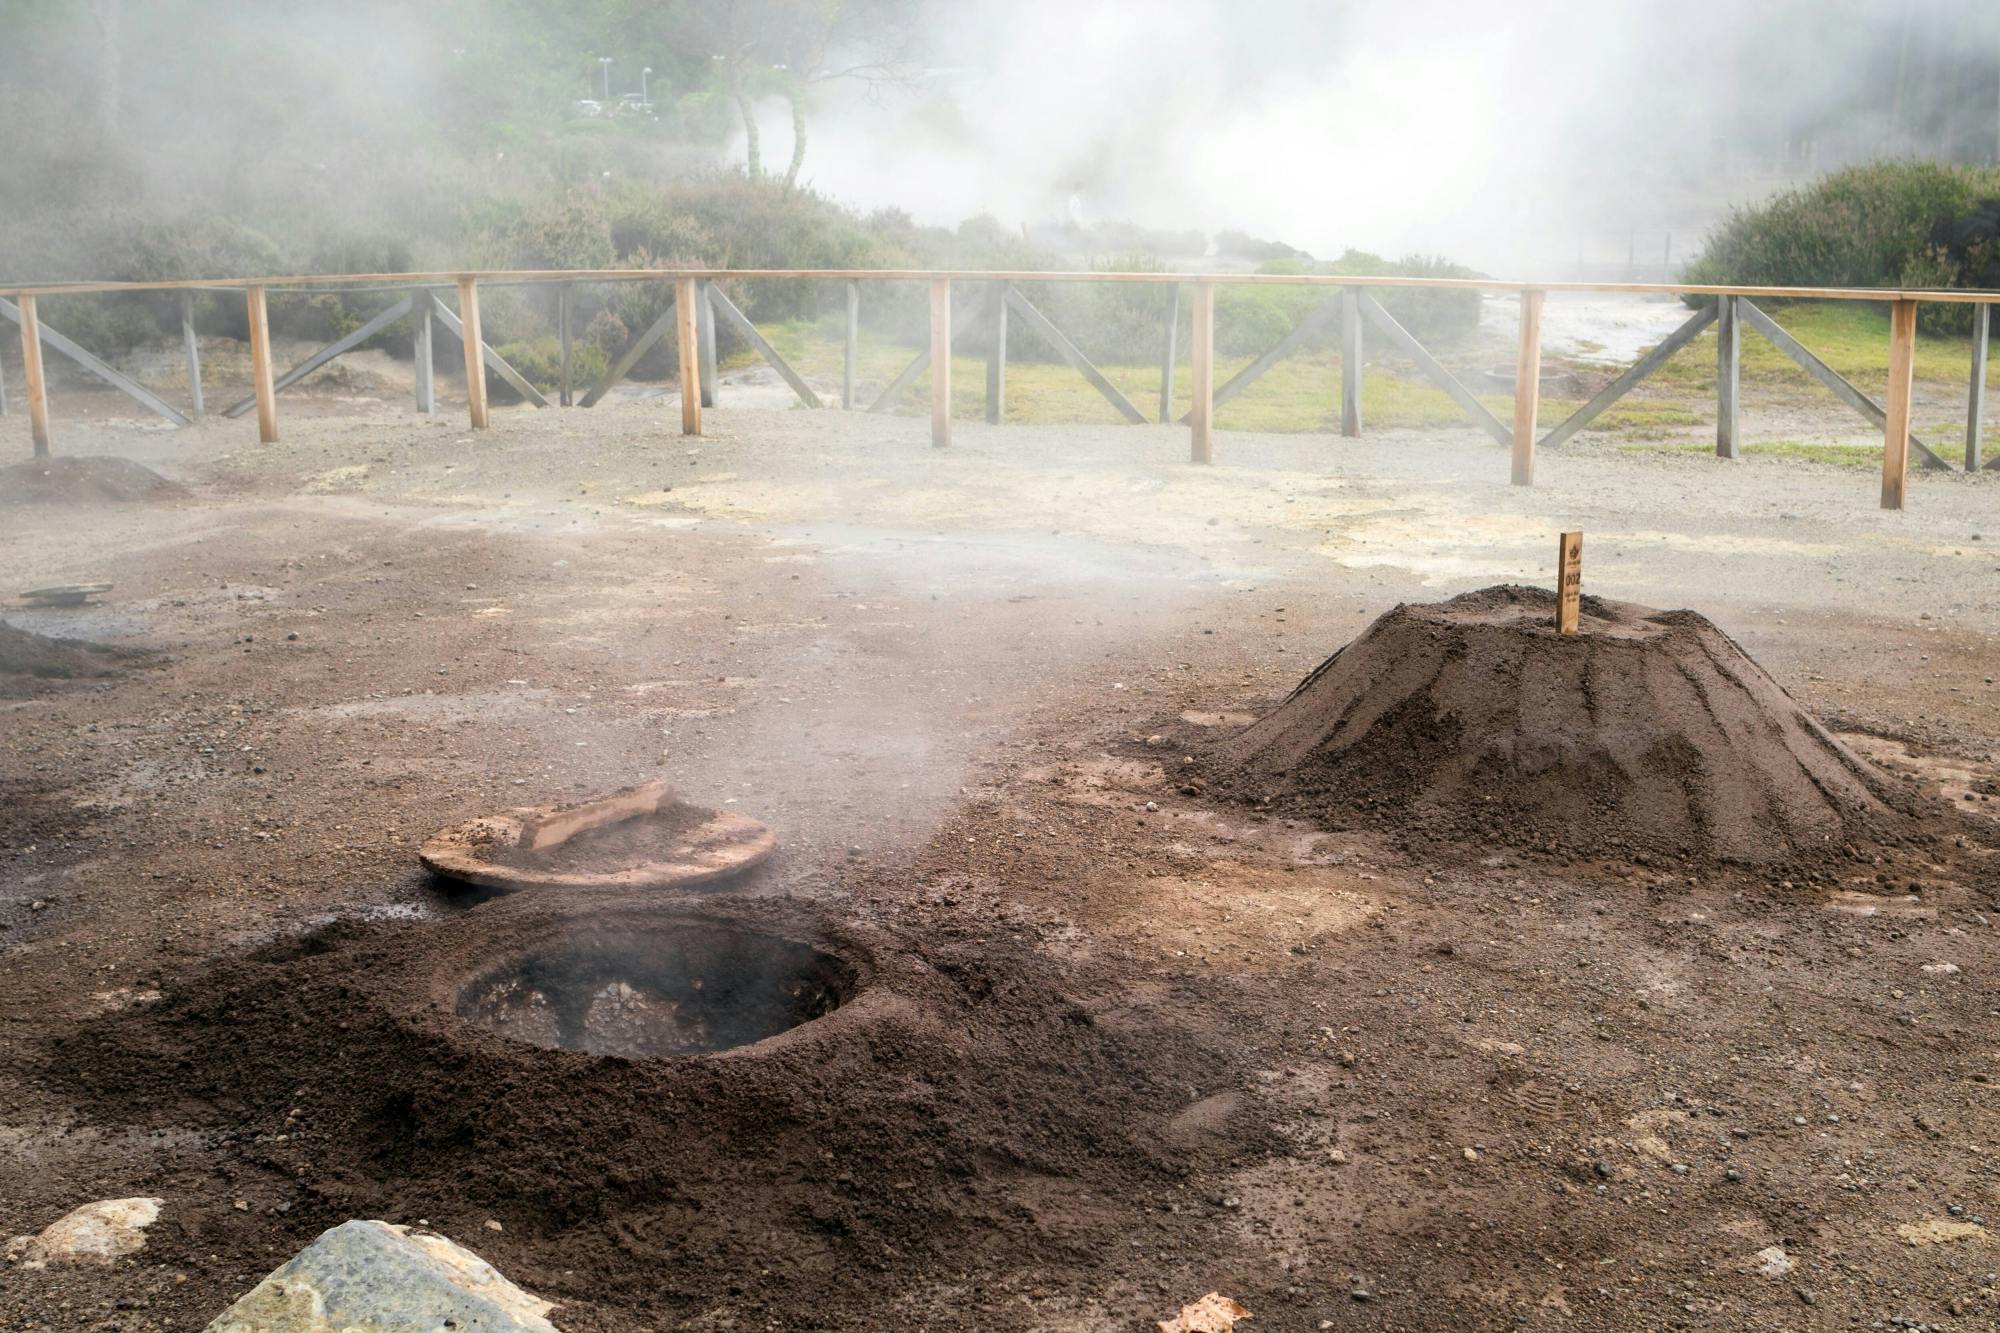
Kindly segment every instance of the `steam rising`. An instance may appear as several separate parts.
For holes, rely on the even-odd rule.
[[[1005,223],[1126,220],[1161,229],[1242,230],[1328,255],[1352,245],[1392,254],[1427,251],[1519,276],[1661,252],[1668,231],[1686,255],[1721,210],[1804,176],[1862,158],[1911,153],[1985,162],[2000,154],[2000,8],[1986,0],[1692,0],[1665,6],[1549,0],[1326,4],[1310,0],[1185,0],[1148,6],[1109,0],[1028,0],[988,6],[912,0],[903,78],[814,85],[805,180],[839,199],[948,226],[985,212]],[[0,53],[0,85],[14,116],[0,159],[11,182],[34,181],[32,202],[80,209],[213,207],[376,218],[386,230],[544,184],[546,132],[600,86],[605,25],[652,25],[611,55],[614,95],[652,58],[667,98],[686,95],[652,52],[687,18],[671,7],[535,29],[530,11],[496,0],[418,7],[373,0],[276,6],[245,0],[101,0],[22,11]],[[743,161],[743,135],[714,107],[679,147],[665,141],[617,169],[640,176]],[[793,139],[788,104],[765,88],[758,104],[766,161],[783,161]]]
[[[1497,271],[1527,274],[1586,260],[1660,255],[1666,230],[1678,230],[1685,254],[1721,209],[1813,172],[1872,157],[1916,153],[1985,162],[2000,152],[2000,7],[1974,0],[1770,0],[1754,5],[1718,0],[1651,6],[1536,0],[1328,6],[1303,0],[1201,0],[1154,6],[1028,0],[1007,6],[934,9],[936,49],[962,59],[909,98],[849,101],[837,128],[823,126],[811,175],[823,188],[866,204],[907,206],[923,220],[947,223],[980,211],[1011,221],[1058,216],[1252,232],[1328,256],[1350,245],[1389,253],[1438,252]]]

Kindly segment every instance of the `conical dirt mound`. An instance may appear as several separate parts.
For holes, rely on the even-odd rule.
[[[1230,786],[1335,825],[1360,821],[1404,830],[1425,843],[1535,845],[1577,857],[1655,855],[1768,863],[1826,852],[1906,824],[1905,796],[1815,722],[1740,647],[1701,615],[1584,598],[1580,633],[1561,637],[1553,628],[1554,594],[1540,589],[1499,585],[1431,605],[1399,605],[1316,669],[1276,711],[1223,744],[1219,756]]]

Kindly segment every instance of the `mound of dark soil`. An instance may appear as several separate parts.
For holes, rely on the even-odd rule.
[[[1540,589],[1500,585],[1430,605],[1399,605],[1316,669],[1277,710],[1219,747],[1224,784],[1334,824],[1358,820],[1405,831],[1420,843],[1529,845],[1577,857],[1653,855],[1769,863],[1824,853],[1908,827],[1911,797],[1826,732],[1742,649],[1701,615],[1585,598],[1580,633],[1563,637],[1553,628],[1554,594]]]
[[[154,655],[143,651],[103,645],[81,640],[45,636],[0,622],[0,699],[28,699],[66,683],[113,676],[154,659]]]
[[[585,906],[532,891],[491,902],[449,921],[342,923],[171,980],[158,1004],[118,1011],[52,1046],[44,1074],[104,1122],[231,1139],[243,1148],[236,1188],[258,1202],[239,1228],[254,1250],[244,1272],[348,1217],[411,1217],[472,1235],[515,1281],[563,1306],[565,1328],[635,1328],[634,1321],[589,1318],[600,1302],[652,1313],[645,1326],[678,1326],[721,1301],[757,1312],[738,1327],[808,1310],[810,1327],[939,1327],[923,1318],[882,1320],[882,1286],[895,1255],[929,1273],[1003,1245],[1040,1272],[1075,1271],[1087,1282],[1132,1259],[1125,1239],[1140,1201],[1176,1198],[1188,1171],[1234,1171],[1272,1151],[1275,1138],[1251,1125],[1237,1144],[1163,1142],[1162,1110],[1219,1091],[1238,1040],[1226,1028],[1188,1025],[1172,987],[1101,1017],[1070,996],[1081,984],[1063,965],[1004,929],[929,928],[920,939],[864,922],[828,920],[794,899],[663,901],[651,895],[601,895]],[[503,1035],[464,1010],[489,994],[494,971],[577,947],[691,931],[793,940],[840,960],[846,1002],[769,1040],[712,1055],[637,1059],[548,1048]],[[223,1204],[217,1224],[149,1236],[149,1261],[215,1252],[237,1220]],[[1173,1249],[1207,1254],[1217,1243],[1200,1208],[1166,1219]],[[486,1217],[505,1219],[505,1236],[479,1231]]]
[[[138,463],[122,458],[106,456],[76,457],[37,458],[0,468],[0,505],[22,505],[93,503],[132,503],[178,499],[187,496],[185,488]]]

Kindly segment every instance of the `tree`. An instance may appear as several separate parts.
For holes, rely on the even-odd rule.
[[[682,0],[669,9],[667,35],[675,44],[700,53],[712,63],[738,114],[746,140],[746,172],[753,180],[765,177],[756,105],[760,96],[783,95],[791,108],[794,133],[792,152],[782,181],[787,191],[797,185],[807,146],[807,116],[813,87],[839,80],[861,81],[874,86],[913,78],[918,0]]]

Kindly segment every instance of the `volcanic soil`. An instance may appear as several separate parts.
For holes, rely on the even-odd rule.
[[[145,1250],[111,1267],[6,1271],[0,1328],[196,1329],[322,1229],[352,1216],[431,1226],[478,1251],[577,1330],[774,1328],[1141,1329],[1213,1289],[1254,1310],[1253,1328],[1987,1326],[2000,1311],[2000,1033],[1986,983],[2000,963],[1992,862],[1999,608],[1992,480],[1917,478],[1907,514],[1883,517],[1851,470],[1580,454],[1545,460],[1532,492],[1505,486],[1505,459],[1469,433],[1385,434],[1362,443],[1221,436],[1216,468],[1189,468],[1178,431],[962,426],[952,451],[929,451],[921,422],[724,407],[698,443],[671,434],[672,405],[634,401],[573,412],[500,411],[485,435],[386,411],[286,422],[284,445],[260,449],[236,422],[163,435],[78,422],[58,447],[135,458],[186,489],[170,502],[69,496],[11,508],[0,563],[20,586],[107,581],[101,605],[7,613],[20,628],[161,655],[0,713],[0,1232],[31,1233],[89,1199],[161,1197]],[[1232,739],[1392,606],[1538,577],[1564,527],[1586,530],[1585,586],[1608,597],[1705,614],[1922,819],[1803,867],[1565,841],[1408,838],[1408,827],[1235,789],[1217,776]],[[854,970],[845,1004],[770,1041],[704,1056],[638,1061],[537,1048],[457,1016],[462,987],[500,961],[584,933],[690,918],[804,942]],[[458,894],[418,870],[414,848],[432,830],[487,812],[574,800],[663,775],[691,799],[769,821],[780,850],[742,882],[680,895]]]

